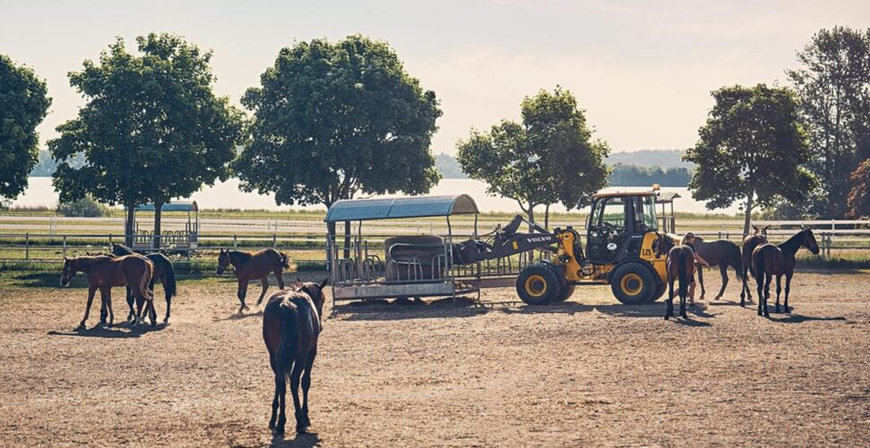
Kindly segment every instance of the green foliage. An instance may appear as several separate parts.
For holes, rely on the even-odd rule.
[[[607,173],[604,161],[610,150],[603,141],[592,141],[592,132],[588,127],[583,112],[577,106],[576,100],[570,92],[559,87],[552,92],[541,90],[537,95],[525,98],[521,104],[522,124],[505,120],[493,127],[489,133],[472,131],[468,139],[458,143],[458,159],[462,168],[470,177],[489,183],[487,192],[515,199],[526,214],[534,220],[534,206],[561,203],[569,210],[577,206],[589,195],[605,186]]]
[[[848,210],[847,217],[854,218],[870,217],[870,158],[862,162],[855,171],[851,174],[850,179],[852,183],[852,188],[847,198],[847,204]]]
[[[153,33],[136,39],[140,55],[130,54],[120,38],[102,53],[98,62],[85,60],[82,71],[69,73],[71,85],[88,100],[77,117],[59,126],[60,137],[47,143],[58,164],[52,183],[60,193],[61,202],[69,202],[90,194],[102,203],[131,205],[148,202],[164,203],[173,197],[188,196],[207,184],[228,177],[227,165],[235,156],[234,149],[241,137],[243,113],[231,106],[228,99],[216,97],[212,90],[213,77],[209,64],[212,52],[204,52],[175,35]],[[85,163],[76,169],[74,159],[83,155]]]
[[[851,187],[849,176],[862,160],[870,158],[870,28],[862,31],[837,26],[830,30],[823,29],[814,35],[810,43],[797,55],[801,68],[786,71],[801,101],[802,117],[809,134],[812,156],[807,166],[820,180],[819,185],[803,204],[791,204],[808,217],[827,218],[842,218],[847,211],[846,203],[841,199],[846,197]]]
[[[699,131],[700,138],[697,144],[686,152],[685,159],[697,165],[689,185],[695,199],[708,201],[707,209],[725,208],[735,201],[744,200],[745,217],[744,234],[748,229],[752,210],[759,206],[768,206],[781,198],[795,203],[804,200],[805,194],[816,184],[813,176],[803,167],[810,157],[806,136],[799,122],[798,104],[793,92],[784,88],[770,88],[761,84],[751,88],[739,86],[725,87],[712,92],[716,103],[710,112],[707,122]]]
[[[386,43],[374,41],[355,34],[333,44],[322,38],[281,49],[274,65],[261,74],[261,86],[249,89],[241,100],[256,116],[250,128],[251,138],[235,164],[244,191],[275,192],[277,204],[330,204],[339,199],[352,198],[356,193],[377,194],[401,192],[413,195],[428,192],[439,179],[429,147],[436,120],[441,114],[434,91],[423,91],[418,80],[408,74],[395,53]]]
[[[95,201],[90,195],[86,195],[85,197],[71,202],[63,202],[58,204],[56,211],[59,215],[70,217],[97,217],[108,216],[110,212],[108,207]]]
[[[612,186],[650,186],[654,184],[658,184],[664,187],[686,187],[691,179],[691,171],[685,168],[674,168],[646,167],[634,165],[617,164],[612,167],[608,179],[608,184]]]
[[[45,82],[39,79],[30,68],[16,66],[9,57],[0,54],[0,201],[5,198],[14,199],[27,188],[27,177],[37,160],[38,135],[36,129],[46,115],[51,100],[47,95],[47,88]]]

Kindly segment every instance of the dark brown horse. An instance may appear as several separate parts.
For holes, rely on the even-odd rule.
[[[743,272],[743,266],[740,247],[735,243],[731,241],[722,239],[710,242],[705,242],[701,237],[696,237],[694,245],[700,257],[707,261],[711,268],[718,265],[722,279],[722,284],[719,293],[715,296],[714,301],[721,298],[728,283],[727,269],[729,266],[733,267],[736,273],[738,280],[742,280]],[[699,264],[697,269],[701,290],[701,299],[703,299],[705,292],[702,267]]]
[[[237,295],[240,302],[239,313],[248,308],[245,301],[248,282],[252,279],[259,279],[262,285],[262,291],[256,305],[261,304],[268,288],[268,276],[270,272],[274,273],[280,289],[284,289],[283,269],[289,269],[290,265],[286,255],[273,249],[269,248],[252,253],[232,250],[221,250],[218,261],[217,275],[221,275],[229,265],[233,266],[238,283],[238,290]]]
[[[89,287],[87,304],[84,317],[78,328],[84,328],[86,323],[96,290],[100,289],[102,300],[108,310],[109,326],[113,324],[114,317],[111,304],[111,287],[133,285],[133,292],[137,300],[137,312],[135,325],[139,325],[142,319],[143,303],[146,304],[146,313],[150,309],[151,324],[156,324],[156,316],[153,306],[153,297],[148,289],[148,285],[153,275],[153,264],[145,258],[137,256],[127,256],[115,258],[107,256],[86,256],[88,257],[64,258],[64,262],[61,280],[61,286],[68,286],[73,276],[78,272],[83,272],[87,279]],[[105,319],[101,319],[101,323],[105,323]]]
[[[669,292],[664,320],[667,320],[674,315],[673,299],[674,297],[674,283],[675,279],[679,279],[679,285],[678,294],[680,298],[680,316],[687,320],[688,318],[686,311],[686,300],[688,293],[688,288],[692,278],[695,260],[692,249],[688,246],[676,244],[673,238],[665,234],[659,234],[657,231],[657,237],[653,244],[654,249],[657,257],[667,253],[666,269]]]
[[[280,434],[284,434],[286,419],[285,410],[286,382],[289,375],[294,406],[297,434],[306,432],[311,423],[308,414],[308,393],[311,381],[311,371],[316,354],[319,335],[322,329],[320,318],[324,301],[323,291],[328,279],[319,284],[297,282],[293,291],[280,291],[272,295],[269,299],[263,313],[263,338],[269,354],[270,364],[275,376],[275,387],[269,428]],[[300,376],[303,394],[302,402],[300,404],[299,394]]]
[[[786,275],[784,310],[788,314],[790,310],[788,303],[791,281],[796,263],[795,254],[800,247],[806,247],[814,254],[819,254],[819,248],[811,229],[805,227],[799,232],[780,245],[766,244],[758,246],[754,251],[752,256],[753,270],[757,284],[758,302],[758,315],[769,317],[767,304],[770,294],[770,284],[772,277],[776,276],[776,296],[775,312],[780,312],[781,276]]]
[[[155,281],[159,280],[162,284],[167,308],[163,322],[168,323],[170,317],[171,303],[171,298],[177,294],[177,285],[173,265],[170,259],[161,253],[151,253],[144,256],[154,264],[154,274],[150,282],[149,287],[153,294]],[[130,248],[121,244],[113,243],[112,248],[112,255],[117,256],[132,255],[137,254]],[[133,306],[133,298],[129,285],[127,291],[127,301],[129,308],[128,320],[132,319],[134,315]]]
[[[770,226],[759,227],[755,225],[751,225],[754,230],[753,235],[748,236],[743,240],[742,247],[742,261],[743,269],[742,282],[741,299],[740,306],[744,308],[746,298],[752,301],[751,293],[751,289],[747,284],[750,274],[754,276],[754,272],[750,272],[752,268],[751,264],[751,260],[754,249],[760,245],[768,243],[767,236],[767,230]]]

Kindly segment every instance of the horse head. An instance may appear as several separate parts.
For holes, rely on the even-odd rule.
[[[218,260],[218,265],[216,273],[218,275],[222,275],[230,263],[229,250],[221,249]]]
[[[302,292],[308,295],[314,303],[317,309],[319,316],[322,316],[322,310],[325,299],[323,291],[329,280],[328,278],[324,280],[319,284],[314,282],[305,282],[304,284],[298,276],[294,286],[297,292]]]
[[[652,246],[657,258],[661,257],[661,255],[666,254],[674,247],[674,244],[670,237],[665,233],[654,232],[656,233],[656,239],[653,241]]]
[[[62,276],[60,282],[61,286],[68,286],[72,278],[78,270],[77,261],[75,258],[70,258],[64,257],[64,262],[62,270]]]
[[[802,242],[802,245],[810,250],[814,255],[818,255],[820,251],[819,247],[812,231],[810,228],[802,225],[802,233],[804,234],[804,238]]]

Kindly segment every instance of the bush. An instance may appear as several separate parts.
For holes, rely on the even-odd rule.
[[[59,203],[56,209],[56,212],[61,215],[69,217],[97,217],[108,216],[110,212],[108,207],[95,201],[92,197],[88,196],[72,202],[64,203]]]

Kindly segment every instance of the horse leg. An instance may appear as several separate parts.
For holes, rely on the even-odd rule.
[[[303,424],[302,411],[300,403],[299,392],[300,378],[304,364],[297,359],[294,363],[293,368],[290,374],[290,384],[294,407],[296,422],[297,423],[296,430],[298,434],[304,434],[308,428]]]
[[[791,310],[789,306],[789,301],[790,283],[793,275],[793,271],[792,273],[786,273],[785,289],[784,312],[788,314]]]
[[[275,397],[273,401],[273,420],[276,406],[279,412],[277,423],[274,427],[274,432],[277,434],[284,434],[286,421],[285,405],[286,399],[286,371],[281,367],[275,371],[275,380],[276,386]],[[270,420],[270,427],[273,422]]]
[[[781,283],[781,275],[777,275],[776,278],[776,296],[775,311],[776,313],[780,313],[780,305]]]
[[[104,305],[107,309],[109,321],[107,326],[110,327],[113,325],[114,317],[111,299],[111,287],[101,287],[101,294]]]
[[[673,279],[669,273],[668,278],[668,286],[669,290],[665,316],[664,319],[667,320],[674,315],[673,310],[673,306],[674,288],[673,290],[674,277]]]
[[[705,294],[705,289],[703,277],[703,267],[696,263],[694,263],[693,266],[697,266],[698,280],[700,284],[701,288],[701,293],[699,297],[699,300],[703,301]],[[692,304],[694,304],[694,289],[691,295],[692,299]]]
[[[311,380],[311,371],[317,351],[315,347],[310,352],[301,381],[303,393],[303,398],[302,411],[304,420],[303,423],[307,428],[311,425],[309,417],[308,406],[308,396]]]
[[[285,286],[283,279],[283,272],[282,268],[278,268],[273,271],[276,278],[279,289],[283,290]]]
[[[133,306],[133,302],[134,300],[130,286],[126,286],[126,300],[128,304],[129,308],[129,312],[127,320],[129,321],[133,320],[135,316],[135,312]]]
[[[756,278],[757,288],[757,301],[758,299],[757,313],[759,316],[763,316],[764,295],[763,291],[764,275],[762,274],[760,278]]]
[[[722,279],[722,284],[719,292],[713,300],[719,300],[723,295],[728,283],[727,266],[720,266],[720,272]]]
[[[89,286],[87,303],[84,317],[80,323],[79,327],[76,329],[85,329],[85,324],[89,316],[89,312],[92,305],[93,300],[97,287]]]
[[[687,299],[684,287],[680,287],[678,291],[679,291],[680,301],[680,316],[684,319],[688,319],[686,311],[686,305]],[[692,295],[694,292],[694,282],[689,286]],[[691,275],[691,273],[688,274]],[[694,300],[693,303],[694,305]]]
[[[268,278],[267,276],[260,279],[262,287],[261,295],[260,295],[258,300],[257,302],[257,306],[260,306],[262,302],[268,288]]]
[[[240,314],[249,307],[245,303],[246,292],[248,284],[248,280],[239,279],[238,284],[238,289],[237,296],[240,302],[240,307],[238,313]]]
[[[168,281],[166,275],[160,280],[164,290],[166,305],[167,306],[164,321],[164,323],[168,323],[170,316],[171,302],[172,296],[166,285],[167,281]],[[153,286],[152,289],[153,292]]]
[[[764,317],[769,317],[768,306],[768,302],[770,295],[770,285],[772,278],[772,274],[765,274],[763,281],[764,281],[764,287],[763,291],[764,295],[764,304],[763,311]]]
[[[279,403],[279,378],[277,366],[275,360],[275,356],[270,353],[270,365],[275,375],[275,387],[273,400],[272,405],[272,413],[269,422],[269,429],[275,429],[276,424],[277,414]]]

